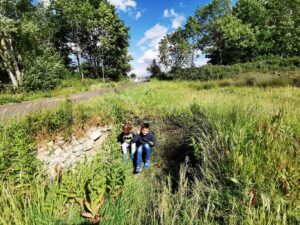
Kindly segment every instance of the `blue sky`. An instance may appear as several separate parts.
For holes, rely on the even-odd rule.
[[[150,64],[153,59],[157,58],[158,48],[158,44],[160,40],[164,35],[173,31],[177,28],[184,25],[186,20],[189,16],[193,15],[197,7],[207,4],[211,0],[180,0],[176,1],[162,0],[108,0],[115,5],[121,18],[124,20],[126,25],[130,27],[130,46],[129,51],[134,59],[131,63],[134,72],[139,76],[143,76],[147,74],[145,68]],[[205,63],[206,59],[202,56],[197,60],[197,64],[200,65]]]

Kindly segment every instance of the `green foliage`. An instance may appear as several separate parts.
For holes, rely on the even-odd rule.
[[[67,72],[63,65],[60,61],[58,56],[52,51],[49,49],[44,51],[42,55],[35,58],[34,62],[28,62],[27,69],[23,72],[25,73],[24,77],[22,81],[22,87],[26,92],[40,90],[45,91],[54,89],[58,85],[60,80]]]
[[[253,58],[253,48],[256,43],[256,39],[254,35],[253,30],[247,25],[243,24],[241,20],[237,19],[234,15],[228,13],[222,17],[214,20],[209,24],[208,31],[208,36],[204,43],[201,43],[201,50],[211,59],[208,63],[215,64],[219,64],[224,65],[238,63],[243,62],[247,62]]]
[[[58,74],[61,73],[64,67],[61,63],[58,55],[52,49],[51,36],[52,38],[51,27],[44,8],[35,5],[30,1],[1,1],[1,15],[1,23],[7,24],[1,28],[1,34],[0,38],[1,42],[0,55],[0,62],[7,73],[6,76],[9,77],[15,90],[16,89],[22,86],[24,80],[26,90],[31,90],[42,89],[40,90],[50,89],[57,85]]]
[[[162,64],[167,67],[175,65],[172,61],[171,57],[176,51],[175,58],[183,62],[188,61],[192,58],[193,63],[195,53],[202,51],[209,60],[209,63],[216,65],[227,65],[252,61],[255,58],[267,56],[275,56],[286,57],[299,56],[300,51],[299,30],[299,15],[300,13],[299,0],[295,1],[269,0],[265,1],[261,0],[240,0],[231,8],[229,0],[214,0],[209,3],[196,9],[194,16],[189,17],[184,30],[180,28],[171,35],[164,36],[160,44],[160,49],[159,53]],[[184,40],[178,36],[178,33],[185,33]],[[184,54],[184,49],[191,49],[190,54]],[[176,49],[173,53],[168,49]],[[192,62],[191,64],[187,67],[194,67]],[[182,47],[184,42],[186,47]],[[179,68],[184,67],[180,64]]]
[[[67,61],[70,53],[76,55],[77,59],[77,66],[83,78],[84,76],[83,68],[88,72],[89,76],[95,78],[104,77],[113,80],[120,80],[130,70],[128,52],[128,41],[129,37],[128,30],[124,23],[118,16],[114,7],[106,1],[101,1],[96,4],[92,1],[84,1],[78,0],[64,1],[53,1],[50,6],[51,19],[55,28],[54,39],[57,45],[58,49],[62,50],[64,57]],[[85,63],[82,62],[84,58]]]
[[[130,75],[130,79],[134,79],[133,80],[137,78],[137,75],[135,73],[131,73]]]
[[[188,66],[193,65],[193,52],[191,47],[189,44],[187,36],[185,31],[181,29],[180,29],[175,32],[164,37],[160,42],[160,47],[159,45],[160,53],[160,62],[166,69],[170,69],[173,70],[177,68],[182,68]]]
[[[71,103],[67,101],[59,107],[59,109],[53,113],[47,114],[45,114],[45,115],[42,121],[43,121],[43,125],[42,126],[48,130],[50,132],[55,130],[64,129],[70,128],[70,127],[73,123],[73,114],[72,103]]]
[[[76,0],[68,1],[52,1],[49,7],[26,0],[19,1],[17,0],[9,1],[5,0],[0,2],[0,62],[1,74],[5,74],[5,80],[10,80],[15,91],[22,86],[26,91],[47,90],[55,88],[58,83],[58,79],[67,73],[65,68],[72,66],[70,54],[74,54],[77,59],[77,68],[82,78],[87,75],[92,78],[98,78],[102,76],[108,80],[121,80],[130,70],[128,51],[129,39],[128,29],[124,24],[117,14],[115,7],[106,1],[97,2]],[[63,57],[64,64],[60,61]]]
[[[294,57],[292,58],[281,58],[283,59],[275,58],[271,58],[271,59],[255,61],[247,63],[231,65],[207,65],[200,67],[195,67],[183,69],[178,69],[167,74],[167,76],[174,79],[193,80],[200,80],[204,81],[228,78],[240,75],[244,73],[251,72],[259,72],[261,73],[266,72],[275,73],[275,75],[281,71],[293,70],[299,67],[299,57]]]

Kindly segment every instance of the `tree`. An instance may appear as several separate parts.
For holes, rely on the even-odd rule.
[[[47,25],[48,20],[45,14],[46,13],[44,8],[38,5],[38,6],[33,5],[30,0],[15,0],[11,1],[3,0],[0,3],[0,11],[1,15],[0,20],[0,63],[7,73],[13,85],[14,89],[16,89],[20,87],[27,76],[26,71],[30,71],[31,67],[35,66],[34,61],[36,57],[41,56],[46,53],[45,49],[51,49],[52,47],[50,42],[51,36],[51,32]],[[56,57],[57,60],[55,64],[60,64],[59,57]],[[56,52],[51,52],[52,56],[56,55]],[[46,61],[48,57],[41,57]],[[43,81],[45,77],[41,77],[42,81]],[[43,76],[47,76],[47,74],[43,74]]]
[[[173,70],[177,68],[183,68],[188,67],[192,65],[193,57],[193,50],[187,38],[187,36],[184,30],[180,29],[179,29],[173,33],[169,34],[164,38],[161,40],[159,48],[160,63],[161,63],[166,67],[164,68],[169,68]]]
[[[96,12],[96,24],[98,24],[95,28],[93,32],[94,35],[93,42],[89,45],[88,52],[89,57],[95,68],[97,74],[97,68],[101,67],[102,71],[106,68],[107,73],[110,78],[114,80],[118,80],[121,77],[126,75],[130,70],[130,66],[128,62],[131,58],[128,53],[129,39],[129,29],[125,26],[123,21],[117,16],[114,6],[102,2]]]
[[[300,32],[300,21],[299,17],[300,13],[300,0],[295,1],[291,0],[286,1],[280,0],[239,0],[233,10],[233,14],[238,18],[242,20],[242,22],[251,26],[254,30],[257,41],[255,48],[256,56],[267,55],[292,56],[300,54],[300,38],[299,40]]]
[[[168,36],[166,36],[162,38],[159,44],[159,56],[160,62],[165,68],[167,71],[170,68],[171,64],[169,53],[169,47]]]
[[[137,78],[137,75],[135,73],[131,73],[130,76],[131,79],[133,80]]]
[[[53,0],[50,7],[51,17],[53,18],[55,26],[59,29],[56,29],[56,36],[59,43],[59,48],[65,49],[65,53],[69,56],[70,52],[76,55],[78,72],[80,72],[82,79],[84,79],[84,75],[81,68],[82,62],[82,55],[87,47],[87,43],[84,41],[87,39],[86,36],[89,36],[88,29],[92,24],[93,14],[93,8],[88,1],[76,0]]]
[[[274,43],[272,50],[272,54],[278,55],[282,57],[300,55],[300,0],[268,0],[266,3],[266,7],[267,11],[271,16],[271,20],[268,21],[271,29],[271,38]]]
[[[16,36],[20,29],[20,24],[17,20],[18,17],[20,17],[20,13],[17,9],[18,1],[1,1],[0,4],[0,53],[1,61],[10,78],[13,85],[14,89],[17,89],[21,81],[23,76],[22,72],[20,68],[20,61],[21,59],[20,54],[16,48]]]
[[[160,76],[162,72],[161,73],[161,69],[159,65],[157,63],[155,58],[152,62],[146,69],[150,74],[150,76],[151,78],[158,77]]]
[[[210,58],[210,63],[215,64],[232,64],[237,63],[246,62],[253,58],[252,53],[252,48],[255,46],[256,42],[255,36],[252,29],[247,25],[245,25],[238,19],[230,13],[229,13],[221,17],[217,18],[211,22],[208,28],[207,37],[209,37],[209,42],[206,43],[202,42],[202,46],[201,50],[206,53],[208,58]]]
[[[197,45],[197,39],[199,38],[200,32],[199,27],[197,23],[197,21],[194,17],[190,16],[187,20],[186,24],[185,25],[185,31],[190,44],[192,53],[191,54],[191,67],[195,67],[194,60],[199,56],[195,55],[198,50]]]
[[[106,1],[101,1],[63,0],[54,0],[51,7],[53,22],[58,28],[55,37],[56,45],[58,49],[62,49],[66,59],[71,54],[77,55],[77,63],[78,69],[81,69],[82,62],[94,73],[93,77],[99,77],[99,69],[104,80],[104,76],[116,80],[125,75],[130,69],[129,63],[130,58],[128,55],[129,35],[128,33],[129,29],[125,26],[123,21],[119,18],[114,7]],[[84,73],[81,71],[82,79]]]
[[[183,68],[194,65],[195,54],[200,51],[205,54],[211,64],[230,64],[246,62],[262,56],[271,56],[278,55],[282,57],[300,55],[300,0],[239,0],[233,8],[230,7],[231,0],[214,0],[206,5],[197,9],[194,16],[188,18],[184,31],[180,28],[173,33],[165,36],[160,43],[159,53],[160,63],[169,69]]]

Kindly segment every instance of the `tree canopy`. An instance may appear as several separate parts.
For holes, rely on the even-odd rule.
[[[160,63],[166,68],[170,70],[177,68],[194,67],[194,62],[195,52],[201,52],[205,54],[211,64],[224,65],[247,62],[259,57],[274,56],[287,57],[300,55],[300,0],[239,0],[232,8],[230,0],[215,0],[202,7],[196,9],[194,16],[189,17],[184,27],[184,29],[180,28],[175,32],[164,37],[160,43]]]
[[[83,79],[85,76],[94,77],[102,77],[106,79],[117,80],[124,76],[130,70],[128,49],[129,43],[129,29],[119,17],[114,6],[109,3],[105,0],[53,0],[47,7],[42,4],[34,4],[29,0],[0,0],[0,67],[11,81],[15,89],[22,87],[32,90],[37,89],[49,89],[55,87],[59,79],[66,73],[72,73],[74,66]],[[36,84],[32,86],[32,82]]]

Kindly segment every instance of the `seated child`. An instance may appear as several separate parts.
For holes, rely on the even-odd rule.
[[[123,132],[118,136],[118,140],[121,144],[121,146],[123,154],[123,162],[127,162],[128,158],[128,149],[131,148],[131,150],[130,154],[132,161],[133,159],[133,157],[136,150],[136,144],[134,143],[132,143],[134,136],[135,135],[131,132],[132,126],[129,124],[125,124],[122,128]]]
[[[156,141],[154,136],[150,131],[150,126],[148,123],[144,123],[142,127],[141,128],[140,133],[134,137],[133,142],[134,144],[135,142],[138,148],[137,153],[137,159],[135,173],[139,173],[141,171],[141,167],[142,161],[143,152],[145,152],[145,161],[144,168],[147,169],[149,168],[150,164],[150,160],[152,149],[156,144]]]

